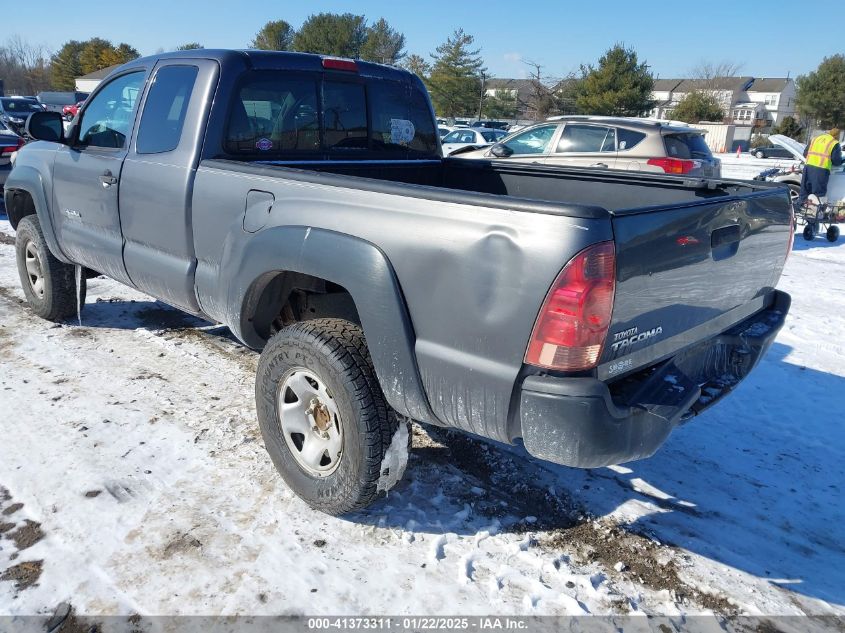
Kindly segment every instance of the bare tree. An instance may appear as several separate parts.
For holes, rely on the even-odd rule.
[[[520,105],[525,111],[527,116],[535,120],[543,120],[556,110],[556,102],[553,88],[560,80],[544,74],[544,65],[532,60],[522,60],[530,69],[529,73],[530,89],[527,98],[521,101]]]
[[[5,89],[7,93],[31,95],[49,88],[50,84],[49,68],[50,64],[50,53],[45,46],[29,44],[19,36],[15,35],[7,40],[4,45],[0,47],[0,78],[4,79]]]
[[[729,61],[713,62],[702,60],[691,70],[692,78],[698,80],[701,84],[703,90],[716,90],[719,84],[718,80],[737,76],[743,64]]]

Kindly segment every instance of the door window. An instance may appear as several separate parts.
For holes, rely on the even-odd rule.
[[[616,144],[615,129],[602,126],[598,126],[574,124],[566,124],[557,147],[556,153],[583,153],[616,152]]]
[[[461,142],[462,132],[458,130],[451,132],[441,141],[445,144],[450,143],[457,143]]]
[[[132,126],[134,112],[139,93],[144,83],[145,71],[138,71],[119,76],[113,80],[95,95],[83,112],[79,125],[79,143],[85,147],[123,148]]]
[[[172,151],[179,145],[189,101],[198,73],[198,67],[187,65],[164,66],[157,72],[146,99],[141,117],[136,144],[137,154],[152,154]]]
[[[530,129],[518,134],[503,144],[514,152],[514,154],[541,154],[546,152],[551,141],[557,129],[557,125],[548,125]]]

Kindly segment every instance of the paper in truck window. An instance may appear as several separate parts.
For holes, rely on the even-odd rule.
[[[412,141],[415,135],[415,127],[411,120],[404,119],[391,119],[390,122],[391,128],[391,142],[394,144],[406,145]]]

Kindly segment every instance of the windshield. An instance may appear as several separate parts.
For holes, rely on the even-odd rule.
[[[485,141],[492,143],[497,141],[505,137],[506,133],[502,131],[498,130],[486,130],[480,132]]]
[[[24,99],[2,98],[0,102],[4,111],[10,113],[27,113],[40,111],[43,109],[35,103]]]

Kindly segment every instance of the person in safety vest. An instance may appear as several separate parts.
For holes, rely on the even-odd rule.
[[[834,128],[828,132],[821,134],[812,140],[805,153],[806,161],[803,171],[800,194],[798,200],[798,204],[803,204],[812,193],[820,198],[826,196],[831,167],[842,165],[842,155],[839,141],[840,129]]]

